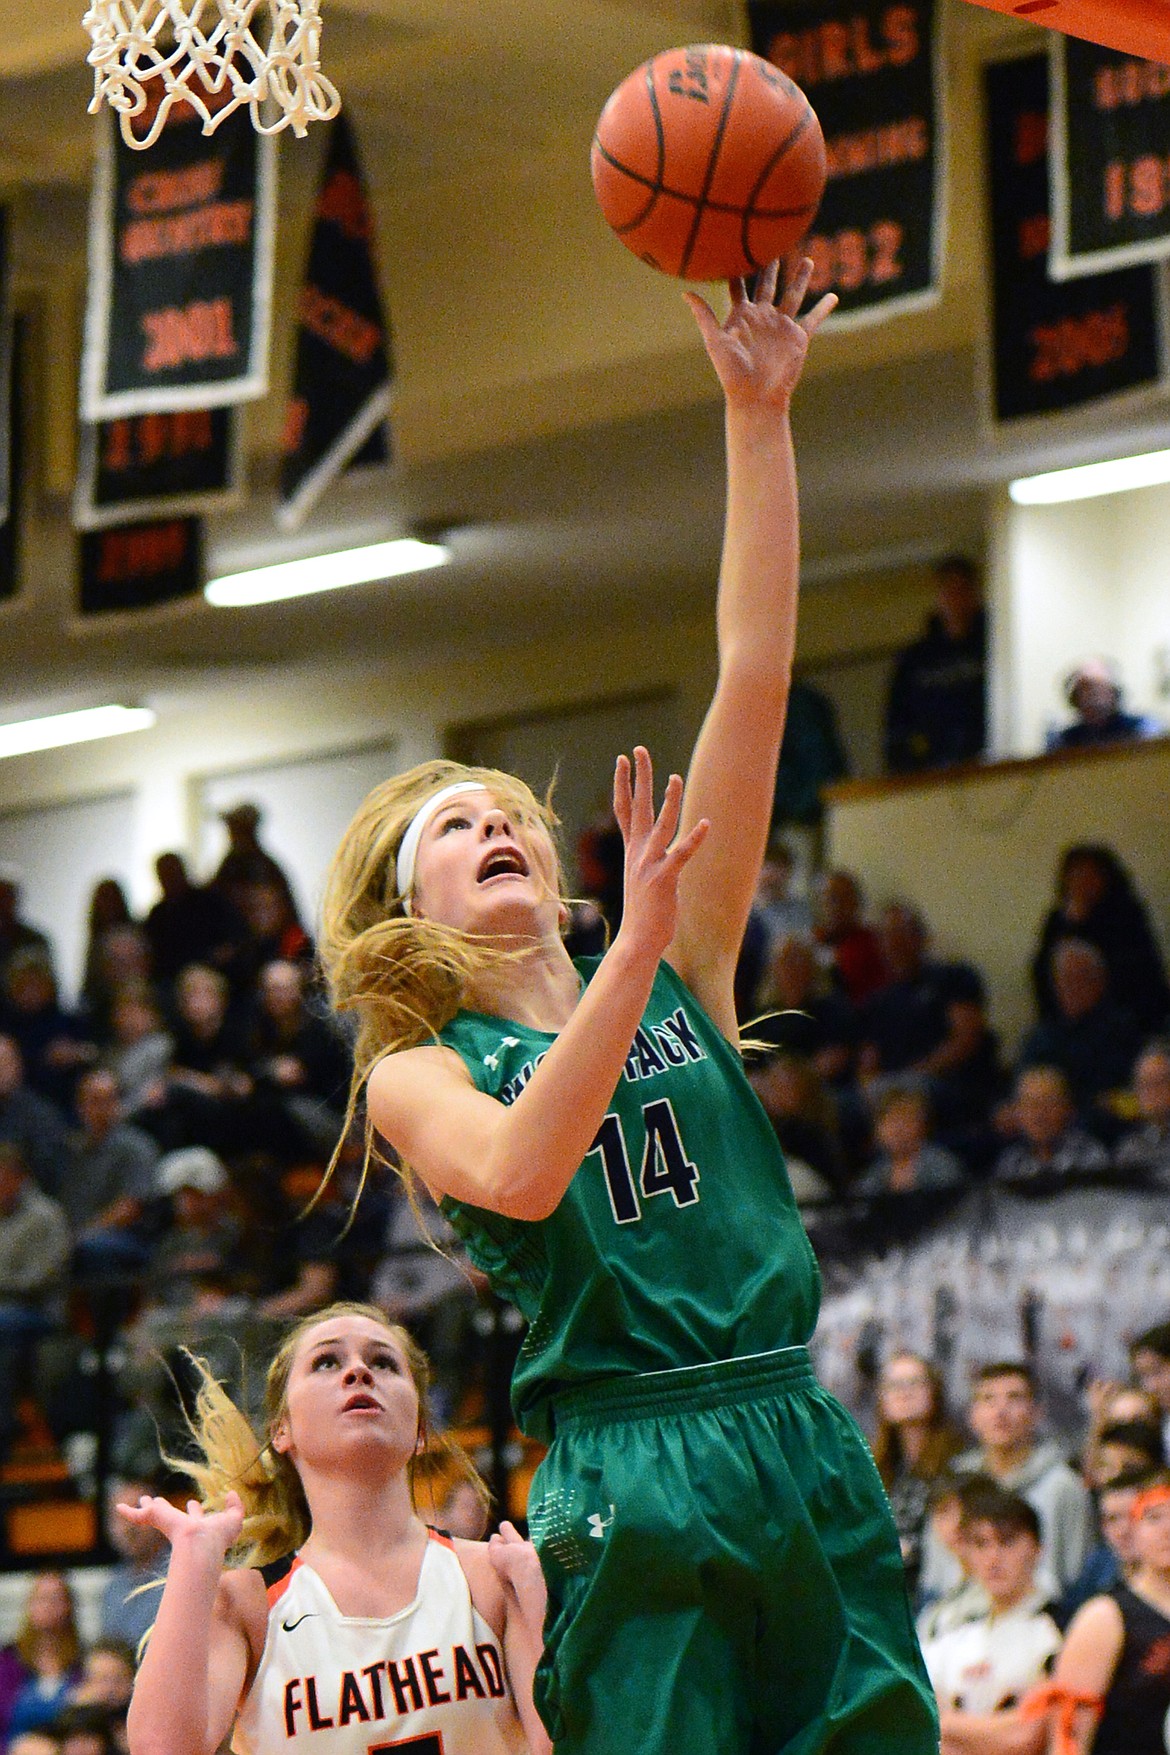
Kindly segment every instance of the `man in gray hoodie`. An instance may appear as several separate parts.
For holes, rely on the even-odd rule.
[[[952,1465],[956,1470],[981,1472],[1028,1500],[1039,1516],[1042,1542],[1036,1583],[1054,1596],[1061,1594],[1080,1573],[1092,1539],[1091,1495],[1054,1441],[1037,1439],[1041,1416],[1033,1374],[1025,1363],[1012,1361],[983,1365],[974,1375],[968,1422],[980,1446],[964,1453]]]

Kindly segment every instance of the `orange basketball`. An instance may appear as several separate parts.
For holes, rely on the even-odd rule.
[[[803,92],[775,66],[750,52],[722,45],[699,45],[663,51],[635,70],[614,90],[599,117],[591,153],[593,188],[606,219],[621,241],[645,262],[669,274],[702,282],[749,274],[793,249],[809,226],[821,198],[827,173],[824,144],[817,117]]]

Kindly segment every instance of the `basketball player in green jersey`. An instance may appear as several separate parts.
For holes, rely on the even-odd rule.
[[[355,1091],[365,1085],[371,1126],[439,1199],[478,1264],[529,1320],[512,1387],[520,1425],[551,1445],[532,1485],[528,1518],[550,1589],[545,1652],[535,1688],[540,1711],[562,1755],[925,1755],[938,1749],[933,1699],[912,1631],[897,1540],[876,1470],[857,1427],[813,1379],[805,1348],[817,1314],[818,1279],[775,1136],[741,1068],[731,980],[765,844],[794,647],[798,574],[797,490],[788,408],[813,335],[834,303],[830,295],[800,317],[811,269],[804,261],[778,296],[775,266],[752,294],[734,282],[726,321],[687,295],[726,398],[727,512],[717,609],[719,676],[686,783],[672,775],[656,816],[648,752],[618,761],[613,802],[626,844],[623,924],[604,957],[574,965],[559,936],[565,913],[549,813],[517,779],[448,762],[430,762],[375,789],[346,833],[331,875],[321,944],[335,1005],[358,1016]]]

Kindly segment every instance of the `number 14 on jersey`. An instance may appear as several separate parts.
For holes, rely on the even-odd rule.
[[[639,1193],[644,1200],[669,1192],[677,1208],[698,1202],[699,1169],[687,1156],[671,1102],[665,1097],[646,1104],[641,1111],[646,1136],[640,1171],[636,1183],[620,1115],[612,1112],[604,1118],[586,1158],[600,1154],[611,1207],[616,1223],[625,1225],[643,1218]]]

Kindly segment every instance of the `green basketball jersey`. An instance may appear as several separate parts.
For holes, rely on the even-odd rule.
[[[449,1198],[441,1203],[473,1261],[530,1323],[513,1378],[513,1400],[522,1430],[548,1440],[548,1398],[586,1381],[748,1356],[808,1341],[819,1306],[819,1274],[796,1207],[776,1134],[743,1071],[739,1056],[670,966],[662,962],[618,1087],[590,1150],[552,1215],[539,1222],[513,1220]],[[477,1087],[506,1104],[515,1101],[555,1037],[485,1013],[460,1012],[440,1035],[459,1054]],[[577,964],[587,981],[600,959]]]

